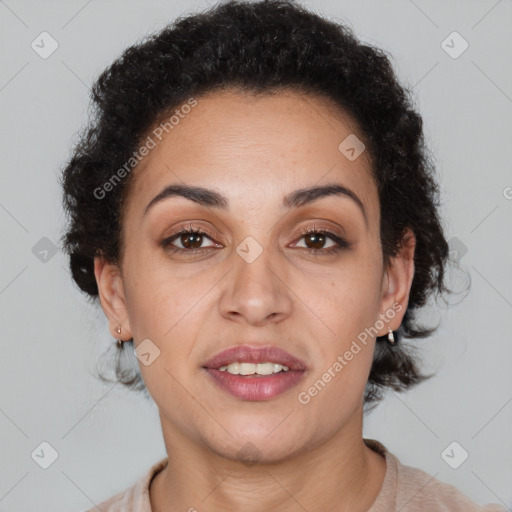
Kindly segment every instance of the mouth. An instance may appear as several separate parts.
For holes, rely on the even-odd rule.
[[[269,346],[263,347],[252,347],[248,345],[241,345],[223,351],[204,363],[203,367],[218,387],[231,395],[244,400],[253,401],[262,401],[269,400],[283,393],[296,385],[304,376],[307,369],[304,362],[285,351],[276,347]]]

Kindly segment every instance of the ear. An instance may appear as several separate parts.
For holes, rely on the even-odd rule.
[[[408,305],[410,290],[415,272],[414,259],[416,241],[416,237],[410,228],[405,229],[398,252],[390,261],[388,266],[384,273],[382,284],[382,289],[380,313],[387,316],[386,313],[392,310],[396,313],[384,328],[382,333],[377,334],[380,336],[386,335],[388,331],[388,325],[392,330],[396,330],[400,325]]]
[[[118,265],[109,262],[102,256],[98,256],[94,258],[94,271],[99,293],[99,297],[102,308],[109,321],[109,327],[112,337],[116,339],[129,340],[132,336],[125,300],[123,281],[121,271]],[[119,327],[121,327],[121,333],[116,332]]]

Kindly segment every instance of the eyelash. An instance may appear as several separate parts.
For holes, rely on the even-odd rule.
[[[338,245],[327,249],[303,248],[300,248],[308,250],[315,255],[328,255],[337,253],[342,250],[350,248],[350,244],[346,240],[331,232],[314,227],[301,230],[300,235],[300,239],[310,234],[322,234],[333,241]],[[193,234],[205,236],[214,242],[212,235],[200,229],[196,229],[191,226],[189,228],[180,231],[161,241],[159,245],[166,249],[176,253],[190,253],[195,254],[204,252],[209,250],[212,247],[189,249],[184,249],[172,246],[171,244],[174,240],[179,238],[183,235]]]

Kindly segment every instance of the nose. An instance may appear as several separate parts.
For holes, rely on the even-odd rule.
[[[228,274],[220,301],[220,312],[226,318],[240,322],[244,322],[256,326],[260,326],[270,322],[279,322],[291,315],[293,304],[291,292],[285,283],[286,272],[277,255],[264,248],[262,252],[254,259],[245,256],[252,251],[254,257],[256,248],[250,242],[246,245],[240,244],[237,252],[233,252],[233,269]]]

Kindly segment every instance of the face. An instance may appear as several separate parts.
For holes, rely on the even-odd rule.
[[[362,413],[362,399],[372,361],[375,338],[399,327],[406,306],[413,272],[411,246],[384,269],[379,233],[379,198],[365,151],[356,159],[338,146],[349,136],[361,138],[351,120],[319,99],[291,92],[259,97],[224,91],[197,98],[197,105],[152,149],[135,171],[123,218],[123,257],[119,268],[99,258],[94,262],[101,302],[110,322],[113,337],[121,324],[123,340],[132,337],[138,350],[146,354],[139,365],[146,385],[158,407],[166,435],[185,438],[227,458],[241,458],[246,442],[254,444],[263,459],[277,461],[319,445],[345,429],[357,430]],[[289,367],[271,375],[233,375],[222,366],[240,361],[289,363]],[[160,193],[170,186],[197,187],[210,191],[185,198],[177,188]],[[264,363],[259,367],[248,365],[243,372],[280,370]],[[229,348],[246,348],[211,362],[212,358]],[[300,192],[317,187],[316,192]]]

